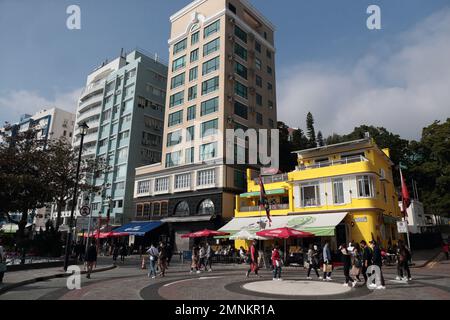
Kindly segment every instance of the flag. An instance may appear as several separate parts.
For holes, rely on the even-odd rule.
[[[260,194],[260,207],[264,208],[266,212],[267,217],[269,222],[269,227],[272,221],[270,215],[270,207],[265,190],[263,182],[261,176],[259,176]]]
[[[406,215],[407,217],[407,209],[410,205],[411,204],[411,200],[407,186],[404,178],[402,173],[401,164],[400,166],[400,171],[401,185],[402,205],[402,211],[405,217]]]

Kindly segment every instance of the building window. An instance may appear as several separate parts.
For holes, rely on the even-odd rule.
[[[219,89],[219,76],[216,77],[215,77],[203,82],[202,85],[202,95],[205,95],[213,92]]]
[[[237,12],[236,8],[233,4],[229,3],[229,7],[228,5],[230,11],[234,13],[235,15]]]
[[[183,56],[173,61],[172,67],[172,71],[174,72],[180,69],[185,67],[186,60],[186,56]]]
[[[212,200],[208,199],[204,200],[199,204],[197,211],[197,215],[214,215],[215,211],[214,204]]]
[[[263,125],[263,116],[262,114],[257,112],[256,115],[256,120],[257,124],[262,125]]]
[[[184,85],[185,81],[185,73],[183,73],[176,76],[171,79],[171,89],[174,89],[180,86]]]
[[[215,33],[219,31],[220,29],[220,20],[218,20],[216,21],[204,28],[204,38],[206,38]]]
[[[218,38],[204,45],[203,52],[203,56],[206,56],[210,54],[219,50],[220,48],[220,38]]]
[[[268,123],[270,128],[274,128],[274,120],[270,119],[268,119]]]
[[[214,159],[217,155],[217,143],[215,142],[213,143],[205,144],[200,146],[200,161],[206,161],[212,159]]]
[[[197,98],[197,85],[193,86],[188,89],[188,101],[189,101],[193,100]]]
[[[370,176],[364,175],[366,176],[358,176],[356,177],[357,181],[358,193],[358,197],[363,198],[368,198],[373,197],[374,194],[373,189],[373,178]]]
[[[168,168],[180,165],[181,163],[181,151],[177,151],[175,152],[166,154],[166,168]]]
[[[248,71],[246,67],[238,62],[235,62],[235,70],[236,74],[237,74],[241,77],[247,80],[248,75]]]
[[[267,73],[271,75],[272,73],[272,68],[268,66],[267,67]]]
[[[192,147],[185,150],[185,164],[190,164],[194,162],[194,147]]]
[[[190,214],[189,206],[187,202],[185,201],[181,201],[183,202],[178,203],[176,207],[175,206],[174,215],[177,216],[189,216]]]
[[[187,112],[187,121],[190,121],[195,119],[196,117],[196,106],[194,105],[195,106],[188,107]]]
[[[185,50],[187,46],[187,38],[184,39],[174,45],[174,52],[173,54],[175,55],[180,52]]]
[[[143,206],[143,216],[146,217],[150,217],[151,213],[151,207],[150,203],[145,203]]]
[[[240,117],[246,119],[248,119],[248,107],[245,105],[237,101],[235,101],[234,106],[234,113]]]
[[[269,109],[273,109],[274,105],[273,101],[269,100],[268,103],[268,105]]]
[[[170,97],[170,108],[180,105],[184,103],[184,91],[182,91],[175,94]]]
[[[311,184],[307,184],[301,185],[301,193],[302,207],[305,207],[320,206],[320,193],[319,184],[317,183],[309,183]]]
[[[182,141],[182,131],[180,130],[174,132],[168,133],[167,138],[167,147],[169,147],[177,145],[181,143]]]
[[[269,91],[273,90],[273,85],[271,83],[267,83],[267,88]]]
[[[262,106],[263,104],[263,99],[261,95],[257,93],[256,94],[256,103],[258,106]]]
[[[260,59],[259,58],[255,58],[255,65],[257,70],[261,70],[262,68],[262,63]]]
[[[198,73],[198,67],[193,67],[195,68],[190,69],[189,74],[189,81],[192,81],[197,79]]]
[[[145,180],[147,181],[142,181],[138,182],[138,192],[136,193],[140,194],[149,193],[150,191],[150,180]]]
[[[187,128],[186,129],[186,142],[190,141],[195,140],[195,126],[191,126]]]
[[[163,216],[167,216],[168,212],[168,202],[166,201],[160,203],[160,215]]]
[[[160,216],[161,214],[161,203],[157,202],[154,202],[153,205],[153,216]]]
[[[194,33],[191,36],[191,46],[194,45],[199,42],[199,34],[200,32],[198,31]]]
[[[266,52],[266,54],[267,58],[271,59],[272,57],[272,52],[267,49]]]
[[[143,215],[143,205],[141,204],[137,204],[136,207],[136,216],[138,217],[142,217]]]
[[[247,61],[247,59],[248,53],[246,49],[240,45],[236,43],[235,44],[235,51],[234,49],[235,54],[236,54],[244,60]]]
[[[169,178],[167,177],[163,177],[165,178],[157,178],[155,181],[155,192],[159,192],[168,191],[169,183]]]
[[[257,41],[255,41],[255,50],[260,53],[261,53],[261,44]]]
[[[183,189],[190,188],[191,184],[191,175],[192,174],[189,173],[185,174],[175,175],[175,189]]]
[[[248,88],[239,82],[237,80],[235,83],[235,94],[245,99],[248,99]]]
[[[207,115],[218,111],[219,98],[217,97],[203,102],[201,104],[201,116]]]
[[[168,124],[169,127],[177,125],[181,123],[182,123],[183,115],[183,110],[180,110],[180,111],[170,114],[169,113]]]
[[[333,179],[332,181],[333,189],[333,200],[334,204],[343,204],[344,202],[344,192],[343,179],[341,178],[337,179]]]
[[[234,186],[241,189],[245,189],[246,187],[246,176],[245,172],[238,170],[234,170]],[[245,154],[244,152],[244,156],[245,158]],[[236,157],[235,157],[236,159],[238,158]]]
[[[214,185],[215,183],[215,169],[207,169],[209,170],[198,171],[197,174],[197,185],[200,186],[205,186]]]
[[[247,43],[247,33],[242,30],[242,29],[237,26],[235,26],[235,35],[241,40],[245,43]]]
[[[263,82],[262,83],[262,78],[260,76],[256,75],[256,85],[261,88],[262,88]]]
[[[197,61],[199,57],[199,49],[195,49],[197,50],[192,51],[190,55],[190,61],[191,63]]]
[[[202,75],[204,76],[210,73],[219,69],[220,67],[220,61],[219,56],[217,57],[212,59],[204,63],[203,64],[202,71]]]
[[[208,121],[201,124],[201,138],[207,137],[212,135],[216,135],[217,134],[218,124],[218,119],[213,119],[215,120]]]

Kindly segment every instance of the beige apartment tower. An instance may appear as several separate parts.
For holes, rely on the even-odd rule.
[[[162,157],[161,163],[136,169],[135,191],[136,221],[160,221],[168,226],[163,229],[178,251],[188,249],[189,241],[180,238],[181,234],[205,228],[217,228],[233,216],[234,196],[246,190],[246,165],[226,164],[226,157],[225,129],[275,129],[277,124],[274,31],[274,26],[246,0],[196,0],[170,17],[171,29],[169,44],[170,53]]]

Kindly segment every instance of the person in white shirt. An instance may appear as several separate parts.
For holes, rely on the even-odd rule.
[[[159,254],[159,252],[157,248],[156,248],[153,243],[148,251],[147,249],[147,254],[149,254],[149,270],[148,277],[151,277],[152,279],[156,278],[157,273],[156,272],[156,265]]]

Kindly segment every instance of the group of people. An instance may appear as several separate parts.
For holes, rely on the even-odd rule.
[[[190,272],[193,273],[195,272],[200,274],[202,270],[212,272],[212,258],[213,254],[212,249],[210,243],[207,241],[198,245],[194,245],[192,249],[191,264]]]
[[[157,248],[153,243],[147,251],[149,258],[148,271],[148,277],[153,279],[157,277],[158,273],[162,277],[164,277],[170,261],[169,257],[170,253],[169,254],[168,246],[162,242],[160,242]]]
[[[374,289],[385,289],[385,282],[382,270],[383,264],[381,249],[375,240],[368,243],[363,240],[359,243],[350,242],[348,245],[343,244],[339,246],[339,251],[343,266],[343,271],[345,278],[344,286],[355,287],[358,283],[367,284],[368,279],[367,272],[370,266],[376,266],[379,270],[379,283],[370,283],[369,286]],[[333,271],[332,257],[329,243],[327,240],[321,250],[317,245],[311,244],[307,252],[305,267],[307,271],[307,279],[312,279],[310,275],[313,269],[316,274],[318,279],[325,281],[332,281],[331,275]],[[396,249],[397,271],[397,275],[396,280],[410,281],[412,279],[409,267],[409,262],[411,258],[411,253],[403,241],[400,240]],[[241,246],[239,253],[242,260],[250,264],[250,266],[246,273],[247,278],[252,273],[258,276],[259,264],[259,254],[256,246],[258,242],[254,241],[247,252]],[[282,254],[277,244],[275,244],[271,254],[271,265],[273,272],[273,280],[281,280],[281,271],[283,263]],[[322,275],[318,273],[322,266]]]

